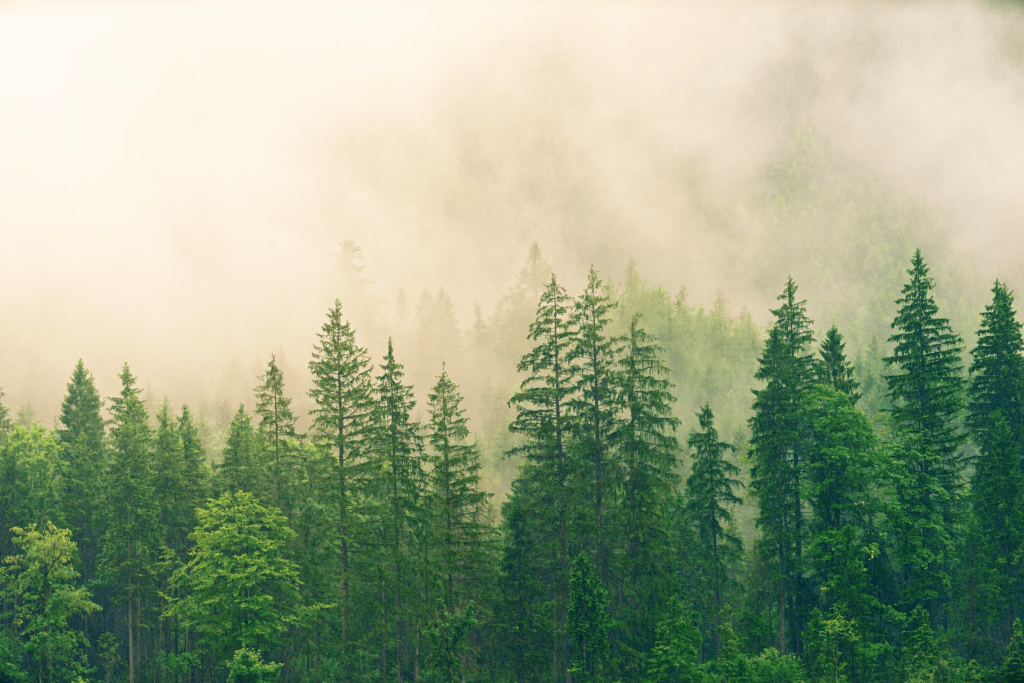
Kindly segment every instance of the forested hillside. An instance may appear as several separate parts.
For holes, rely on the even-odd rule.
[[[621,284],[594,270],[574,275],[584,286],[568,291],[535,245],[514,289],[462,339],[446,294],[425,294],[412,320],[397,314],[382,357],[371,357],[339,300],[327,310],[301,371],[270,356],[222,436],[191,409],[144,396],[141,381],[125,363],[116,396],[103,397],[82,361],[72,371],[54,430],[36,424],[29,410],[0,412],[0,681],[300,681],[805,682],[1016,681],[1024,679],[1021,564],[1024,551],[1024,348],[1012,292],[996,280],[976,330],[955,329],[935,300],[935,281],[920,250],[914,253],[891,296],[896,317],[871,324],[889,331],[851,359],[842,329],[810,320],[806,290],[783,278],[767,329],[758,329],[747,312],[732,316],[722,295],[709,311],[645,282],[632,261]],[[309,395],[289,391],[301,379]]]

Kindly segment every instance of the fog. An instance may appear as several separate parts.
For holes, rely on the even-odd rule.
[[[478,303],[485,317],[514,281],[534,241],[570,288],[579,287],[590,264],[619,281],[631,255],[645,279],[708,306],[722,290],[734,314],[745,306],[760,323],[789,272],[800,282],[816,321],[844,323],[856,341],[885,330],[909,254],[920,244],[934,270],[940,301],[966,335],[997,276],[1020,290],[1024,253],[1024,7],[980,2],[543,2],[318,3],[289,2],[7,2],[0,5],[0,380],[12,410],[30,401],[43,424],[52,424],[74,362],[83,357],[106,397],[117,391],[116,371],[127,361],[152,396],[207,405],[244,399],[271,352],[285,357],[290,393],[301,393],[311,346],[328,304],[339,296],[378,358],[401,291],[413,307],[423,289],[448,291],[464,329]],[[357,302],[338,264],[344,240],[361,246],[367,288]]]

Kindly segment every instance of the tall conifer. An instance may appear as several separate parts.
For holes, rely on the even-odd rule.
[[[960,427],[964,386],[961,361],[962,340],[951,330],[948,320],[940,317],[932,292],[934,285],[920,251],[916,250],[907,273],[910,277],[897,301],[898,313],[891,325],[893,353],[884,359],[891,372],[886,377],[892,406],[891,413],[897,432],[897,443],[894,453],[893,485],[896,493],[895,504],[889,516],[897,524],[896,531],[901,554],[903,599],[907,606],[926,602],[931,617],[935,619],[938,600],[946,595],[949,587],[949,553],[952,531],[960,508],[963,462],[961,449],[965,436]]]
[[[1024,342],[1013,305],[1013,295],[1002,282],[995,281],[992,303],[985,307],[970,368],[968,425],[979,450],[971,482],[972,509],[981,530],[979,539],[989,565],[999,578],[995,591],[1006,599],[1000,611],[1006,620],[1005,634],[1009,636],[1009,626],[1019,613],[1021,601],[1020,570],[1024,541],[1024,414]]]
[[[276,357],[272,355],[265,372],[260,378],[261,383],[254,391],[257,402],[255,412],[259,429],[264,436],[274,489],[274,504],[280,509],[287,512],[289,508],[287,504],[290,466],[297,448],[295,427],[296,419],[291,408],[291,399],[285,396],[283,374],[276,361]]]
[[[309,366],[314,381],[309,393],[315,404],[312,413],[316,442],[324,451],[331,452],[337,461],[338,528],[340,559],[341,654],[344,661],[347,657],[350,634],[348,630],[350,594],[350,547],[352,539],[352,514],[362,486],[366,455],[364,445],[372,405],[370,371],[366,350],[356,344],[354,332],[349,322],[343,319],[340,302],[336,301],[318,335]]]
[[[136,380],[126,363],[120,375],[122,386],[120,394],[110,398],[111,410],[110,432],[112,459],[106,479],[106,507],[108,515],[99,565],[108,585],[122,590],[127,616],[129,683],[134,683],[138,662],[141,604],[152,573],[152,563],[157,556],[159,547],[153,480],[152,434],[148,424],[148,412],[135,385]]]
[[[686,496],[688,512],[696,527],[699,539],[704,550],[703,564],[708,565],[706,571],[710,575],[713,598],[714,648],[716,658],[721,656],[721,634],[722,588],[726,581],[728,566],[742,546],[742,540],[728,527],[732,520],[731,508],[742,502],[733,490],[740,488],[739,468],[725,459],[725,453],[734,449],[731,444],[720,441],[714,425],[714,417],[709,405],[705,405],[697,415],[701,430],[690,433],[687,443],[692,453],[691,473],[686,482]]]

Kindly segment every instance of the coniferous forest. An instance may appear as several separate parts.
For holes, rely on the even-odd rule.
[[[908,256],[887,338],[867,347],[875,356],[849,357],[842,330],[809,319],[805,293],[792,278],[778,284],[777,304],[765,329],[717,304],[710,312],[645,284],[632,266],[621,286],[591,268],[582,291],[568,291],[534,248],[518,282],[493,319],[478,322],[467,345],[479,362],[441,358],[429,387],[411,386],[401,345],[389,341],[384,357],[371,357],[338,300],[310,334],[307,411],[296,411],[283,365],[273,355],[220,436],[191,408],[149,398],[127,363],[116,396],[102,396],[83,361],[73,367],[53,430],[2,409],[0,422],[0,681],[198,683],[256,681],[608,683],[1023,681],[1024,670],[1024,342],[1012,291],[996,280],[976,330],[954,330],[933,294],[936,283],[920,250]],[[483,427],[470,424],[458,371],[482,367],[514,379],[510,393],[491,399]]]

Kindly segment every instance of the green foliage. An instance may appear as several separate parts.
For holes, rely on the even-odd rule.
[[[432,647],[433,670],[427,679],[434,683],[456,683],[465,679],[466,657],[468,635],[477,624],[475,604],[470,600],[463,608],[449,609],[441,598],[437,602],[437,617],[431,623],[426,633]]]
[[[1024,341],[1013,305],[1013,296],[1004,284],[997,281],[994,286],[992,303],[985,307],[972,356],[968,424],[979,451],[971,481],[970,501],[978,526],[977,540],[985,565],[993,571],[989,588],[997,602],[992,605],[993,614],[1000,621],[1017,612],[1022,603],[1021,562],[1024,551],[1024,470],[1022,460],[1024,448]]]
[[[298,568],[289,556],[287,546],[295,536],[280,513],[259,503],[251,493],[241,491],[236,493],[225,493],[197,511],[198,525],[191,535],[193,545],[189,552],[189,561],[174,574],[173,582],[185,589],[171,604],[166,612],[167,616],[182,618],[199,636],[199,646],[219,661],[225,661],[239,648],[248,648],[258,651],[274,651],[280,644],[284,633],[291,627],[302,624],[309,610],[303,608],[300,601]]]
[[[731,508],[741,503],[741,499],[733,491],[742,485],[737,477],[740,468],[725,459],[725,452],[733,449],[732,445],[719,440],[710,406],[706,404],[698,415],[701,431],[691,433],[687,442],[692,452],[691,473],[686,482],[686,503],[690,518],[695,526],[703,551],[700,562],[709,580],[702,588],[711,591],[713,598],[711,619],[705,620],[712,625],[715,656],[719,656],[721,649],[720,640],[722,593],[728,578],[728,568],[737,560],[742,548],[742,540],[728,527],[732,520]]]
[[[998,683],[1024,683],[1024,630],[1019,619],[1015,619],[1012,628],[1012,636],[1007,651],[997,678]]]
[[[103,479],[107,466],[108,453],[104,442],[105,428],[101,414],[102,402],[91,374],[80,359],[76,365],[67,388],[67,394],[62,402],[57,433],[65,449],[61,471],[61,485],[62,517],[72,532],[81,554],[83,580],[88,581],[95,577],[97,555],[103,530]]]
[[[851,404],[856,405],[861,396],[858,392],[859,384],[854,377],[854,367],[846,360],[844,337],[833,325],[827,332],[819,350],[820,360],[818,364],[817,373],[819,382],[830,386],[848,396]]]
[[[694,623],[694,615],[677,596],[673,596],[669,602],[666,618],[659,622],[657,627],[655,643],[648,658],[647,671],[643,683],[699,683],[706,680],[700,666],[701,635]]]
[[[264,456],[262,440],[253,426],[251,417],[246,410],[244,404],[240,404],[231,422],[227,442],[221,461],[217,467],[217,487],[219,491],[233,492],[246,491],[264,500],[272,496],[268,488],[268,476]]]
[[[574,560],[569,573],[568,631],[570,640],[571,676],[581,683],[594,683],[602,680],[609,653],[608,635],[611,623],[608,613],[608,593],[601,584],[593,562],[586,553],[580,553]]]
[[[10,529],[16,526],[43,525],[57,513],[57,498],[60,486],[59,473],[63,450],[55,435],[38,426],[29,431],[19,425],[10,429],[0,444],[0,553],[9,554],[14,552],[15,548]]]
[[[572,312],[573,342],[568,354],[568,361],[574,364],[573,395],[569,402],[568,410],[573,419],[574,443],[573,459],[577,485],[589,502],[578,501],[583,517],[577,521],[578,530],[586,530],[584,546],[594,551],[599,576],[606,577],[610,542],[607,526],[608,508],[616,502],[612,494],[621,480],[621,464],[610,444],[624,408],[620,389],[622,383],[621,368],[616,365],[621,352],[622,340],[609,334],[610,315],[615,306],[592,266],[585,291],[573,302]]]
[[[260,651],[242,647],[234,652],[232,659],[226,665],[228,675],[227,679],[228,683],[273,683],[279,680],[282,664],[263,663]]]
[[[894,346],[892,355],[884,359],[892,372],[886,376],[896,432],[896,445],[889,455],[893,462],[892,485],[895,491],[895,500],[889,511],[900,561],[903,565],[901,586],[904,605],[909,606],[927,601],[934,612],[935,601],[947,597],[950,584],[949,553],[953,529],[959,509],[963,463],[960,447],[966,437],[959,427],[963,403],[963,383],[960,354],[962,342],[950,329],[948,320],[939,317],[932,291],[934,285],[919,249],[908,272],[910,278],[896,302],[900,309],[892,324],[894,332],[889,340]]]
[[[804,596],[802,554],[805,530],[802,491],[805,463],[801,460],[807,447],[804,402],[814,378],[815,363],[810,348],[812,343],[811,322],[806,315],[806,302],[796,300],[797,285],[790,277],[778,299],[784,303],[772,312],[776,319],[769,332],[755,377],[765,383],[764,389],[754,390],[753,415],[750,420],[753,461],[751,472],[751,490],[758,505],[757,525],[766,541],[774,546],[777,582],[779,650],[784,654],[788,643],[786,631],[787,619],[793,623],[792,636],[799,634]],[[797,609],[787,612],[790,603]]]
[[[25,648],[31,655],[38,679],[43,683],[71,682],[88,673],[84,650],[88,644],[81,631],[74,628],[68,621],[99,609],[86,588],[77,585],[79,574],[74,565],[77,548],[68,529],[58,529],[49,521],[41,530],[34,524],[26,528],[14,527],[14,542],[20,553],[4,559],[12,571],[4,577],[7,584],[5,590],[14,596],[17,607],[14,619],[15,628],[25,640]]]
[[[255,413],[258,420],[258,428],[263,437],[266,447],[274,493],[273,498],[276,507],[286,511],[290,510],[291,466],[297,450],[295,425],[296,419],[291,408],[292,399],[285,396],[283,372],[277,364],[276,357],[272,355],[265,372],[260,378],[261,383],[254,391],[257,402]]]

